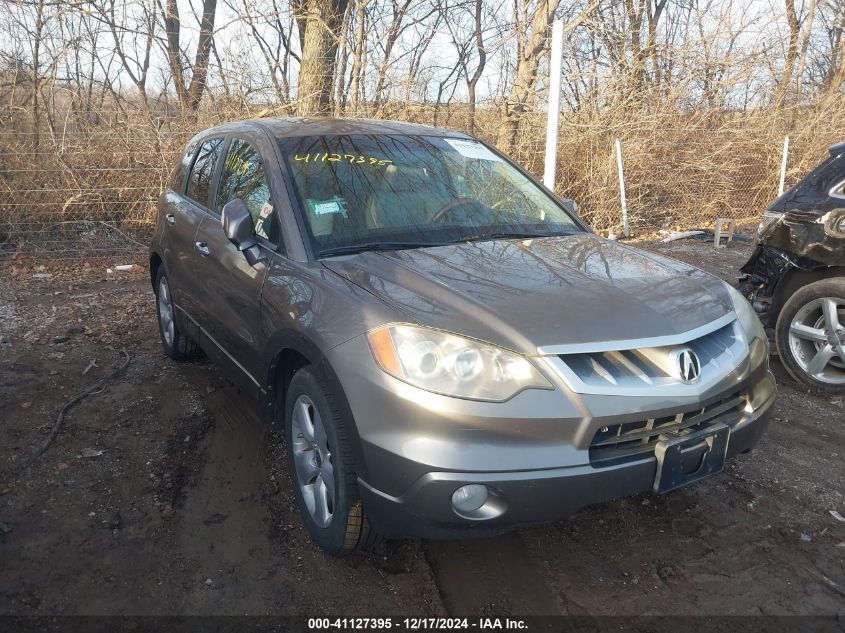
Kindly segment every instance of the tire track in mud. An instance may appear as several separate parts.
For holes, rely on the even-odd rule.
[[[550,586],[544,572],[544,567],[533,559],[518,532],[512,532],[501,537],[459,541],[426,541],[421,545],[431,568],[444,606],[450,616],[503,616],[524,614],[541,615],[563,615],[567,612],[561,598]]]
[[[185,509],[197,524],[186,535],[192,543],[223,542],[214,554],[224,565],[241,565],[246,560],[260,561],[273,560],[265,535],[267,514],[266,506],[255,499],[265,482],[262,461],[262,448],[266,439],[266,430],[258,415],[235,389],[231,386],[209,393],[207,406],[215,421],[215,427],[211,437],[206,468]],[[518,531],[499,537],[476,540],[423,542],[422,547],[444,607],[450,615],[462,616],[479,615],[501,616],[523,614],[554,615],[566,613],[559,597],[549,585],[541,565],[534,561]],[[209,592],[199,592],[197,607],[204,612],[215,609],[209,602],[219,601],[219,595],[212,599]],[[261,574],[261,569],[255,568],[242,570],[250,574]],[[213,521],[222,515],[227,517],[217,524]]]
[[[376,613],[442,614],[438,591],[420,550],[410,546],[400,547],[390,560],[369,553],[337,559],[319,550],[308,537],[296,510],[285,466],[280,467],[275,457],[285,458],[281,447],[267,448],[274,441],[260,415],[257,403],[228,385],[209,392],[204,405],[215,421],[212,429],[203,440],[204,465],[187,487],[178,530],[178,553],[185,558],[182,566],[192,574],[191,581],[184,585],[181,612],[201,614],[250,614],[369,615]],[[198,372],[194,381],[204,389],[211,376]]]
[[[265,584],[266,596],[255,596],[263,583],[245,582],[265,578],[271,573],[273,555],[266,534],[269,517],[266,505],[260,498],[266,482],[263,460],[263,448],[266,437],[266,431],[257,413],[234,387],[227,386],[208,393],[206,405],[214,420],[213,432],[207,436],[205,449],[206,463],[187,495],[181,517],[180,550],[196,562],[194,566],[202,575],[185,596],[185,611],[195,613],[250,612],[249,607],[258,604],[273,604],[274,596]]]
[[[257,412],[232,386],[208,394],[207,406],[215,421],[213,433],[209,434],[206,466],[185,504],[186,520],[192,524],[182,531],[184,549],[207,561],[207,567],[217,573],[221,570],[236,580],[240,575],[261,576],[269,571],[263,567],[274,558],[266,533],[268,510],[258,497],[266,481],[262,453],[266,438],[266,430]],[[515,532],[498,538],[464,541],[424,541],[422,547],[443,605],[450,615],[561,614],[565,612],[558,597],[543,575],[543,567],[533,560],[519,533]],[[202,588],[188,597],[189,609],[208,613],[220,609],[220,602],[254,601],[255,597],[232,595],[231,582],[224,580],[220,587],[212,586],[212,592]]]

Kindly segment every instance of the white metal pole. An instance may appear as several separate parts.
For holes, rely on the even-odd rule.
[[[785,187],[785,178],[788,159],[789,145],[789,136],[785,136],[783,150],[782,162],[781,166],[779,186],[779,195],[783,194]]]
[[[619,181],[621,206],[622,210],[623,231],[623,235],[626,239],[630,237],[630,233],[625,185],[621,141],[617,138],[615,143]]]
[[[549,98],[545,154],[544,175],[543,182],[548,189],[554,191],[556,176],[556,162],[560,105],[561,72],[563,35],[563,22],[559,20],[553,23],[549,83]]]

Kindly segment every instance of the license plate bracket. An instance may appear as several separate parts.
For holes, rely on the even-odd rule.
[[[685,435],[670,436],[658,441],[655,447],[655,454],[657,461],[657,468],[654,483],[654,492],[663,493],[671,491],[717,473],[723,469],[727,452],[730,429],[726,424],[715,424],[704,429]]]

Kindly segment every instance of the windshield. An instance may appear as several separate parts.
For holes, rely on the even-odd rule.
[[[516,237],[537,237],[582,232],[581,228],[556,200],[480,142],[472,140],[421,136],[340,135],[285,138],[277,141],[292,177],[316,254],[322,256],[369,250],[430,246],[463,241]]]

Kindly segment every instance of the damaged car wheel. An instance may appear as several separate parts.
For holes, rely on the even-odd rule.
[[[783,363],[789,373],[798,381],[808,386],[833,393],[845,393],[845,279],[837,278],[823,280],[807,285],[790,297],[781,311],[776,325],[776,343]]]

